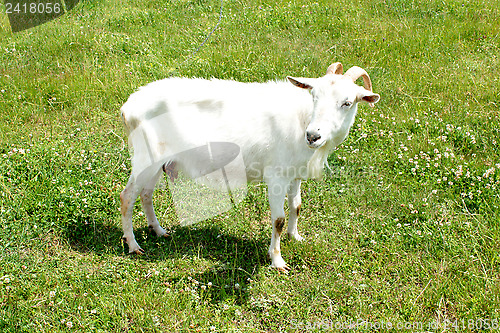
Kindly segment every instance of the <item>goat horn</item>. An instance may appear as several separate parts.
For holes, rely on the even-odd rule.
[[[363,78],[364,88],[367,90],[372,91],[372,85],[371,80],[367,72],[363,69],[357,66],[352,66],[344,75],[349,77],[355,82],[358,78],[362,77]]]
[[[326,74],[337,74],[342,75],[343,73],[343,65],[339,62],[338,62],[331,64],[328,68]]]

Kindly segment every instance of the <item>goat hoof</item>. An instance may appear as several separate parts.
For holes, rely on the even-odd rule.
[[[170,235],[163,229],[160,230],[156,232],[156,231],[154,232],[157,237],[162,237],[166,238]]]
[[[141,248],[134,250],[132,253],[139,255],[144,255],[145,253],[145,251]]]
[[[290,274],[288,273],[292,270],[291,269],[290,267],[286,265],[287,266],[279,267],[275,267],[278,271],[279,273]]]
[[[301,242],[305,239],[297,233],[295,234],[288,233],[289,238],[299,242]]]
[[[291,269],[282,258],[276,258],[274,259],[272,264],[271,267],[279,271],[280,272],[287,274],[291,271]]]
[[[154,226],[149,226],[148,228],[149,232],[157,236],[158,237],[168,237],[169,235],[164,229],[160,227],[156,229],[155,228]]]

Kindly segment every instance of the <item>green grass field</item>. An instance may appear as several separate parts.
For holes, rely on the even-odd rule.
[[[225,0],[219,27],[198,53],[194,53],[219,20],[220,0],[121,1],[82,1],[72,11],[53,21],[13,35],[4,14],[0,16],[0,326],[1,332],[144,332],[194,331],[208,332],[369,331],[446,332],[489,331],[500,326],[500,46],[500,2],[472,0],[386,1],[289,1]],[[119,195],[126,183],[130,168],[126,134],[118,110],[132,92],[146,83],[169,76],[210,77],[248,81],[283,79],[288,75],[318,77],[335,61],[366,68],[381,99],[374,109],[361,105],[351,135],[329,158],[333,171],[321,181],[306,181],[302,188],[303,203],[299,228],[306,242],[282,241],[282,255],[292,269],[289,276],[270,269],[266,255],[271,232],[270,215],[265,186],[250,185],[247,196],[237,208],[190,227],[180,227],[167,189],[158,189],[155,204],[159,218],[172,235],[164,240],[150,235],[138,202],[134,219],[137,240],[148,253],[143,256],[128,256],[121,242]]]

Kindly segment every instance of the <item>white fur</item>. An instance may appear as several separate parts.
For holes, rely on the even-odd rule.
[[[330,73],[320,78],[289,78],[290,82],[242,83],[228,80],[173,78],[157,81],[141,88],[128,99],[121,109],[122,115],[130,135],[129,140],[133,150],[132,165],[132,174],[126,188],[121,194],[124,237],[131,252],[143,252],[133,237],[132,214],[134,202],[139,194],[151,229],[159,235],[166,235],[165,231],[159,224],[154,213],[151,197],[156,183],[161,174],[161,167],[176,153],[212,142],[230,142],[239,146],[245,167],[246,180],[252,182],[264,181],[268,184],[273,231],[269,253],[273,266],[281,270],[289,270],[281,256],[279,243],[282,223],[285,219],[284,200],[288,194],[290,211],[288,225],[288,234],[297,241],[302,239],[297,230],[297,219],[301,204],[300,191],[300,180],[320,176],[328,154],[345,139],[354,121],[358,102],[362,100],[373,102],[379,101],[377,95],[355,84],[353,80],[341,75]],[[178,160],[175,168],[189,174],[193,172],[186,161]],[[305,131],[317,134],[321,138],[314,142],[308,142]],[[346,106],[346,101],[353,105]]]

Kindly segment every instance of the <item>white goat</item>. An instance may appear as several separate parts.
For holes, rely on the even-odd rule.
[[[212,142],[227,142],[239,146],[245,167],[246,180],[251,181],[265,181],[268,187],[272,226],[272,235],[269,253],[273,267],[285,272],[289,270],[280,253],[280,238],[285,220],[284,201],[287,194],[290,208],[287,231],[290,237],[298,241],[303,240],[297,230],[297,220],[301,206],[300,185],[302,179],[320,176],[329,153],[345,139],[354,121],[359,101],[368,102],[371,106],[379,100],[380,96],[372,92],[371,80],[364,69],[354,66],[343,75],[343,66],[339,63],[334,63],[328,68],[325,76],[318,78],[286,78],[291,82],[243,83],[228,80],[171,78],[153,82],[131,95],[121,109],[123,118],[130,134],[140,126],[142,134],[130,140],[133,150],[131,178],[121,195],[121,209],[124,237],[130,252],[143,253],[133,234],[132,216],[134,204],[139,194],[151,231],[162,237],[167,233],[159,224],[153,209],[152,194],[163,169],[168,169],[172,172],[183,171],[194,176],[189,161],[174,157],[175,153]],[[361,76],[364,82],[364,88],[354,83]]]

